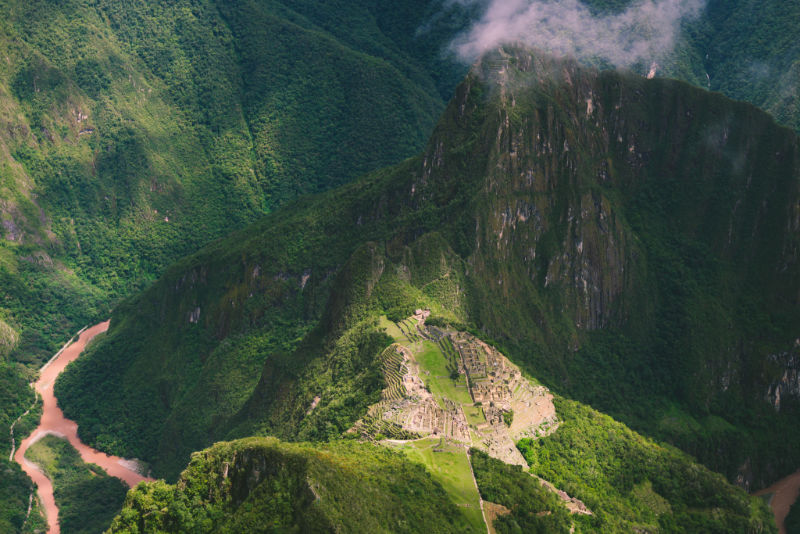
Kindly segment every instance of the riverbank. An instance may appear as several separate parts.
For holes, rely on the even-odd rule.
[[[78,428],[76,423],[66,418],[57,403],[53,390],[54,382],[67,365],[79,357],[88,343],[97,335],[106,331],[110,321],[105,321],[80,332],[78,339],[64,348],[42,368],[40,376],[34,387],[43,400],[42,417],[38,426],[29,437],[22,441],[14,455],[14,459],[37,485],[40,502],[47,516],[50,534],[59,534],[58,511],[53,494],[52,484],[38,466],[25,458],[25,453],[31,445],[46,435],[51,434],[67,440],[80,454],[84,462],[98,465],[110,475],[118,478],[131,487],[145,480],[152,480],[139,473],[136,469],[138,465],[135,461],[105,454],[82,443],[78,437]]]
[[[788,534],[785,525],[785,520],[791,507],[797,500],[800,495],[800,470],[782,479],[767,488],[754,493],[755,496],[771,495],[769,503],[774,515],[780,534]]]

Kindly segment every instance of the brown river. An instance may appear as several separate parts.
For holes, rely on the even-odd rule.
[[[35,384],[35,388],[43,400],[43,414],[38,426],[29,437],[22,441],[14,456],[15,460],[37,485],[40,502],[47,516],[50,534],[59,534],[58,511],[53,495],[53,488],[50,481],[37,466],[23,457],[30,446],[45,435],[52,434],[65,438],[77,449],[85,462],[100,465],[108,474],[123,480],[130,488],[142,481],[154,480],[142,475],[136,471],[136,462],[105,454],[83,444],[78,437],[76,423],[64,417],[62,410],[58,407],[53,388],[56,379],[69,363],[78,358],[90,340],[108,329],[109,321],[105,321],[83,331],[76,342],[69,345],[42,369],[40,378]],[[790,508],[800,494],[800,471],[799,471],[754,494],[759,495],[772,494],[770,504],[781,534],[786,534],[784,522]]]
[[[800,493],[800,470],[778,481],[769,487],[754,493],[757,496],[772,494],[769,503],[774,515],[780,534],[786,534],[785,519],[791,507],[797,500]]]
[[[65,438],[78,450],[84,462],[96,464],[103,468],[108,474],[119,478],[131,487],[144,480],[152,480],[140,474],[135,470],[137,466],[136,462],[105,454],[83,444],[78,437],[76,423],[64,417],[62,410],[58,407],[53,388],[56,379],[68,364],[78,358],[90,340],[108,329],[109,321],[105,321],[83,331],[76,342],[69,345],[41,370],[40,378],[35,384],[35,389],[43,399],[43,413],[39,425],[28,438],[22,441],[14,456],[15,460],[37,485],[39,498],[47,517],[49,534],[59,534],[58,511],[54,498],[52,483],[36,465],[23,457],[30,446],[45,435],[52,434]]]

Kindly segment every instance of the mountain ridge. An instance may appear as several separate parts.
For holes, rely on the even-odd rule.
[[[91,442],[101,445],[91,420],[102,422],[109,450],[152,460],[153,421],[170,420],[169,443],[190,428],[169,412],[176,401],[152,389],[155,384],[182,395],[198,411],[236,435],[277,431],[281,438],[325,439],[347,429],[380,389],[373,357],[385,341],[371,330],[370,310],[405,310],[423,303],[450,321],[468,324],[550,387],[607,410],[635,427],[671,440],[728,475],[757,486],[794,467],[793,450],[770,437],[790,430],[795,411],[792,398],[777,411],[764,400],[769,383],[783,373],[765,358],[792,345],[791,319],[797,315],[795,203],[797,196],[798,149],[795,135],[755,108],[675,82],[593,70],[512,48],[508,70],[521,83],[487,87],[474,71],[460,86],[422,155],[328,194],[309,198],[177,264],[149,291],[118,309],[107,339],[56,384],[67,415],[79,421]],[[122,434],[92,402],[93,394],[109,400],[109,406],[133,405],[144,418]],[[215,383],[233,400],[217,413],[188,391],[207,391]],[[235,387],[207,361],[224,361],[247,373],[247,385]],[[728,325],[737,325],[743,337],[770,323],[757,345],[744,339],[714,345],[730,336]],[[741,301],[729,302],[741,289],[751,302],[747,318],[732,311]],[[331,392],[308,419],[305,412],[319,390]],[[712,207],[720,191],[727,191],[725,207]],[[137,435],[137,447],[122,446],[127,436]],[[742,161],[729,158],[741,149],[749,155]],[[728,346],[744,347],[731,360]],[[738,371],[748,366],[759,371],[751,376]],[[728,242],[728,227],[739,232]],[[697,323],[693,316],[718,319]],[[257,363],[265,362],[257,382]],[[739,472],[744,461],[753,470]]]

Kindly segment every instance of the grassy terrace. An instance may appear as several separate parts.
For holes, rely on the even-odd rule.
[[[464,405],[463,408],[466,417],[469,424],[476,426],[485,422],[485,418],[482,407],[478,406],[468,406]]]
[[[422,378],[432,393],[438,400],[444,397],[460,404],[472,404],[472,399],[467,388],[465,378],[461,374],[455,381],[449,377],[453,368],[449,367],[447,359],[437,344],[425,339],[422,343],[422,351],[414,355],[424,371]]]
[[[431,438],[393,446],[403,452],[409,459],[422,463],[436,480],[440,483],[453,500],[463,511],[473,528],[473,532],[485,532],[486,528],[480,509],[480,498],[472,477],[469,457],[465,448],[451,443],[441,438]]]
[[[395,340],[395,342],[400,344],[411,349],[414,344],[410,342],[407,337],[397,324],[392,321],[388,320],[386,316],[381,316],[379,322],[381,328],[385,329],[386,333]]]
[[[452,355],[448,356],[441,350],[441,345],[418,337],[412,318],[401,322],[400,326],[383,316],[380,320],[380,326],[398,343],[410,349],[423,371],[421,377],[441,406],[441,398],[447,398],[459,404],[466,404],[471,405],[473,401],[468,391],[466,381],[463,375],[454,380],[449,377],[453,370]],[[450,344],[449,348],[455,352]]]

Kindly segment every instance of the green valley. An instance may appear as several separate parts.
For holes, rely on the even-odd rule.
[[[0,434],[0,531],[34,533],[48,528],[30,476],[51,479],[63,532],[560,532],[777,532],[764,492],[800,468],[800,51],[798,2],[739,0],[525,0],[511,4],[500,0],[225,0],[32,0],[0,0]],[[42,400],[78,424],[79,441],[120,458],[107,472],[131,462],[158,479],[130,489],[51,434],[26,451],[45,476],[24,462],[19,445],[42,417]],[[40,368],[81,327],[102,322],[104,333],[39,392]],[[531,19],[562,57],[525,45]],[[470,67],[460,45],[472,38],[475,61]],[[796,503],[785,521],[789,532],[799,523]]]
[[[105,315],[119,298],[145,287],[175,260],[303,194],[324,190],[418,152],[464,68],[439,57],[436,44],[447,37],[409,35],[430,10],[425,1],[396,17],[387,16],[390,6],[346,2],[326,3],[323,10],[309,2],[219,2],[200,0],[173,2],[23,2],[8,0],[1,3],[0,42],[0,105],[4,111],[0,136],[0,228],[0,280],[8,297],[0,305],[0,316],[20,337],[12,358],[35,365],[80,327]],[[360,32],[341,31],[358,25]]]

